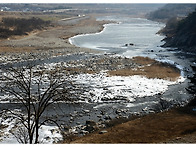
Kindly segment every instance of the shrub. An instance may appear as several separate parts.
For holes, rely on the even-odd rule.
[[[29,32],[30,32],[36,29],[38,29],[40,30],[50,25],[50,21],[45,21],[39,18],[31,17],[33,18],[27,19],[22,18],[18,18],[4,17],[6,18],[2,18],[2,23],[0,23],[0,38],[7,38],[12,35],[26,35],[28,31]]]

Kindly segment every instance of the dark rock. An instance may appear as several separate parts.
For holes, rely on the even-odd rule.
[[[157,112],[171,108],[175,103],[176,106],[176,102],[174,101],[169,101],[162,99],[160,99],[159,104],[158,102],[155,106],[154,104],[153,111],[156,112]]]
[[[103,117],[101,115],[97,115],[98,119],[99,118]]]
[[[77,126],[78,125],[82,124],[80,122],[76,122]]]
[[[49,140],[52,139],[48,136],[43,139]]]
[[[96,124],[96,122],[92,120],[88,120],[87,122],[86,120],[86,125],[95,126]]]
[[[85,131],[92,132],[96,130],[96,122],[92,121],[93,120],[89,120],[87,121],[86,122],[86,126]]]
[[[88,124],[85,129],[85,131],[87,131],[91,133],[92,132],[95,130],[94,126],[90,126]]]
[[[100,114],[103,115],[106,113],[103,111],[101,111]]]
[[[83,115],[84,114],[79,114],[79,117],[82,117]]]
[[[196,99],[195,98],[191,100],[190,101],[188,104],[188,106],[196,106]]]
[[[61,126],[62,130],[66,132],[70,130],[72,128],[69,126]]]
[[[166,100],[160,99],[160,102],[159,102],[162,108],[162,109],[166,109],[170,108],[172,104],[168,101]]]
[[[106,120],[111,120],[111,117],[108,115],[107,115],[103,118]]]
[[[120,114],[122,111],[119,109],[118,108],[115,112],[116,114]]]
[[[88,131],[81,130],[80,133],[81,134],[85,135],[86,133],[87,135]]]

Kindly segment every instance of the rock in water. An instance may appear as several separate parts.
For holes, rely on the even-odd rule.
[[[91,120],[87,120],[89,121],[86,121],[86,125],[95,126],[96,126],[96,122]]]
[[[128,45],[132,46],[135,44],[131,43]]]

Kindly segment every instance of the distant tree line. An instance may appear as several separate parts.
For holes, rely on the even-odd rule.
[[[60,4],[55,4],[37,3],[38,4],[34,3],[27,3],[29,4],[23,3],[25,4],[21,3],[0,3],[0,8],[5,7],[10,8],[9,11],[26,11],[24,10],[33,11],[38,11],[36,12],[47,10],[62,9],[72,9],[72,7],[67,4],[63,4],[59,3]]]
[[[195,47],[196,45],[196,9],[195,11],[189,14],[186,18],[179,20],[177,18],[173,18],[168,21],[165,28],[162,31],[162,33],[166,35],[165,41],[166,41],[165,45],[163,46],[170,47],[181,47],[179,48],[186,47],[186,48]]]
[[[183,17],[187,16],[190,12],[193,12],[196,6],[196,4],[168,4],[164,6],[165,7],[159,8],[159,9],[148,14],[147,13],[147,18],[152,20],[156,20],[160,21],[167,22],[168,19],[175,17]]]
[[[31,17],[33,18],[28,19],[22,18],[18,18],[4,17],[0,23],[0,38],[7,38],[13,35],[26,35],[28,31],[29,32],[30,32],[36,29],[40,30],[44,28],[45,27],[50,25],[50,21],[45,21],[39,18]]]
[[[159,33],[166,35],[166,38],[164,39],[165,43],[162,47],[176,47],[189,52],[194,52],[196,45],[196,4],[168,4],[163,7],[155,11],[148,14],[147,18],[152,20],[164,22],[166,23],[166,25],[163,29],[158,32]]]

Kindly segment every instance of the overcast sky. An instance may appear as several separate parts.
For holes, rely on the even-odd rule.
[[[194,0],[187,0],[189,1],[181,0],[0,0],[0,3],[195,3],[196,1]]]

